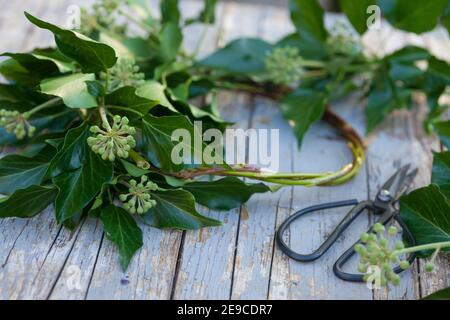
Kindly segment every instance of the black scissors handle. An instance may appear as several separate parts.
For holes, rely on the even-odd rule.
[[[336,276],[341,279],[346,281],[357,282],[364,282],[364,274],[353,274],[345,272],[342,270],[347,261],[355,254],[354,246],[362,242],[358,241],[338,258],[333,267],[333,270]],[[401,218],[398,214],[394,214],[394,216],[391,212],[387,212],[381,216],[378,222],[384,225],[390,222],[392,218],[396,220],[402,229],[403,231],[403,235],[411,246],[415,246],[416,242],[414,236]],[[417,256],[414,254],[410,254],[408,257],[408,260],[411,265]],[[393,271],[398,274],[404,270],[397,266]]]
[[[371,209],[374,204],[370,201],[366,201],[360,202],[355,199],[349,200],[329,203],[312,206],[301,210],[290,216],[279,228],[276,235],[276,240],[281,250],[292,259],[303,262],[311,262],[321,257],[334,243],[338,238],[359,215],[366,209]],[[321,245],[317,250],[309,254],[301,254],[294,251],[284,242],[283,235],[290,224],[304,215],[313,212],[328,209],[343,207],[346,206],[354,206],[337,226],[332,233]]]

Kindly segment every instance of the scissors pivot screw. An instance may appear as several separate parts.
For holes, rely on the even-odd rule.
[[[390,192],[389,191],[389,190],[384,189],[382,190],[381,190],[378,196],[379,200],[383,201],[384,202],[389,202],[392,198],[392,196]]]

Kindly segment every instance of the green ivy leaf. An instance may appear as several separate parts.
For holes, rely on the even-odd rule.
[[[440,290],[423,298],[423,300],[450,300],[450,288],[447,288]]]
[[[69,172],[65,172],[53,179],[55,185],[59,188],[59,192],[55,202],[55,212],[58,223],[61,223],[75,219],[80,215],[82,211],[96,196],[101,190],[103,185],[112,181],[113,175],[113,166],[111,162],[105,161],[88,149],[86,152],[86,158],[82,166],[74,171]]]
[[[110,204],[109,206],[102,210],[100,217],[104,227],[107,238],[115,244],[119,250],[120,264],[123,270],[126,271],[134,255],[143,245],[143,237],[142,230],[137,225],[135,221],[129,213],[123,209]]]
[[[148,212],[142,216],[145,223],[158,228],[172,228],[186,230],[197,229],[204,227],[221,226],[222,222],[205,217],[198,213],[195,207],[195,200],[193,195],[187,191],[183,190],[168,190],[166,191],[160,191],[152,192],[152,198],[156,200],[157,205]]]
[[[438,134],[443,145],[450,149],[450,121],[445,121],[441,122],[437,122],[433,124],[434,127]]]
[[[105,97],[105,103],[108,105],[119,106],[124,108],[122,111],[131,118],[136,118],[136,113],[130,112],[126,110],[129,109],[139,112],[142,115],[146,115],[152,108],[156,106],[159,102],[154,100],[150,100],[136,94],[137,91],[135,87],[127,86],[116,90]]]
[[[435,28],[449,0],[420,1],[402,0],[378,0],[378,4],[381,8],[384,17],[397,28],[407,31],[419,34],[425,32],[430,31]]]
[[[445,194],[448,200],[450,201],[450,151],[440,153],[435,153],[434,156],[432,171],[432,183],[433,183],[439,186],[441,191]]]
[[[57,189],[53,187],[31,186],[25,189],[18,190],[9,197],[0,201],[0,218],[12,217],[30,218],[40,213],[50,205],[55,198],[57,193]]]
[[[71,108],[92,108],[98,106],[97,101],[94,96],[92,96],[88,89],[86,82],[91,81],[95,81],[95,74],[86,74],[78,73],[76,74],[67,75],[46,79],[41,82],[40,87],[41,91],[47,94],[61,97],[66,105]]]
[[[76,128],[70,129],[65,136],[64,143],[62,147],[51,161],[46,176],[49,177],[54,177],[64,172],[73,171],[79,169],[83,165],[89,154],[90,150],[86,142],[87,138],[90,137],[89,126],[84,123]]]
[[[161,19],[163,23],[172,23],[175,25],[179,25],[181,14],[179,9],[178,0],[166,0],[160,2]]]
[[[160,37],[159,58],[164,62],[170,62],[176,59],[180,47],[182,42],[183,38],[181,30],[178,26],[173,23],[166,23],[163,27],[159,36]]]
[[[191,155],[197,159],[201,159],[203,149],[200,150],[194,143],[194,139],[201,141],[202,137],[198,131],[186,116],[169,116],[159,117],[147,116],[142,123],[142,142],[140,145],[140,151],[157,167],[169,172],[177,172],[191,165],[177,164],[173,163],[171,156],[173,148],[180,142],[172,141],[172,133],[178,129],[184,129],[190,133],[191,143],[184,141],[186,148],[191,149]]]
[[[377,1],[375,0],[360,0],[356,1],[352,0],[340,0],[339,2],[341,9],[346,15],[349,20],[352,24],[355,29],[359,34],[363,34],[367,29],[367,22],[369,15],[367,12],[367,8],[372,5],[375,5]]]
[[[147,81],[145,84],[136,89],[135,94],[140,97],[148,99],[152,101],[157,101],[159,105],[165,107],[171,111],[177,113],[178,112],[171,103],[168,99],[165,93],[165,87],[160,83],[156,81]]]
[[[26,12],[25,14],[29,21],[40,28],[49,30],[54,34],[56,43],[61,53],[73,59],[79,63],[84,73],[95,73],[107,70],[108,69],[115,65],[117,58],[114,50],[107,45],[93,40],[73,31],[64,29],[39,19]]]
[[[200,13],[198,20],[199,21],[206,24],[213,24],[215,21],[215,9],[217,4],[217,0],[204,0],[204,7]]]
[[[223,210],[227,211],[240,206],[249,200],[252,195],[256,193],[263,193],[271,191],[271,188],[262,183],[250,184],[244,182],[238,178],[232,177],[228,177],[214,181],[198,181],[185,184],[182,188],[192,193],[196,201],[197,202],[209,208],[217,210]]]
[[[219,50],[202,60],[198,62],[198,66],[216,69],[235,74],[257,74],[265,72],[265,60],[268,52],[272,50],[273,46],[270,44],[260,39],[246,38],[245,38],[232,41],[223,48]]]
[[[283,99],[281,107],[285,119],[289,121],[297,138],[299,145],[301,145],[302,140],[306,132],[312,124],[320,119],[325,111],[328,98],[326,94],[312,89],[308,89],[299,89],[288,95]]]
[[[411,192],[411,193],[400,198],[400,215],[414,236],[418,245],[446,241],[450,241],[450,206],[445,197],[441,192],[437,185],[432,184],[426,187],[421,188]]]
[[[11,194],[20,189],[24,189],[31,186],[40,184],[46,173],[50,161],[55,153],[53,148],[49,146],[50,147],[45,148],[37,155],[33,157],[28,157],[20,155],[8,155],[0,159],[0,194]]]
[[[6,56],[12,58],[30,73],[39,78],[42,79],[59,73],[59,69],[57,65],[53,62],[47,59],[40,59],[32,54],[22,53],[4,53],[0,56]]]
[[[325,52],[324,44],[328,36],[327,32],[324,25],[324,12],[317,0],[290,0],[289,4],[291,16],[291,19],[296,28],[301,41],[306,46],[313,48],[312,50],[316,52]]]

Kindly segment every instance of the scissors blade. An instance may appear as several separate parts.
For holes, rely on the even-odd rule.
[[[417,174],[418,170],[416,169],[409,173],[408,172],[411,167],[411,163],[402,167],[384,183],[377,194],[377,200],[387,201],[386,196],[390,202],[396,201],[400,196],[406,192]]]
[[[397,190],[397,192],[395,196],[394,197],[394,202],[395,202],[403,195],[408,192],[414,180],[417,175],[418,171],[418,169],[416,168],[405,176],[402,183],[401,184]]]

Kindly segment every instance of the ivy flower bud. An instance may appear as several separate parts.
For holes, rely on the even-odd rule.
[[[144,214],[153,207],[156,206],[156,201],[151,198],[151,191],[156,191],[159,187],[154,183],[148,180],[148,176],[142,176],[139,184],[136,180],[130,180],[129,185],[129,193],[119,195],[119,199],[123,204],[123,208],[128,211],[132,214]]]
[[[275,84],[291,85],[301,80],[305,72],[302,63],[302,58],[297,48],[289,46],[275,48],[266,58],[265,61],[265,66],[269,77]]]
[[[35,134],[36,128],[29,123],[28,120],[31,114],[27,112],[21,114],[17,111],[13,111],[2,109],[0,111],[0,127],[4,127],[7,133],[15,134],[16,138],[20,140],[25,138],[26,136],[31,137]]]
[[[91,133],[96,134],[96,136],[90,137],[87,140],[88,145],[90,146],[92,151],[100,155],[103,160],[115,161],[116,157],[123,158],[129,158],[129,151],[137,145],[133,136],[136,132],[135,128],[128,125],[129,121],[126,117],[114,116],[114,123],[112,127],[107,123],[103,123],[103,129],[97,126],[92,126],[90,129]]]
[[[431,262],[427,262],[424,267],[426,272],[432,272],[434,269],[434,264]]]

